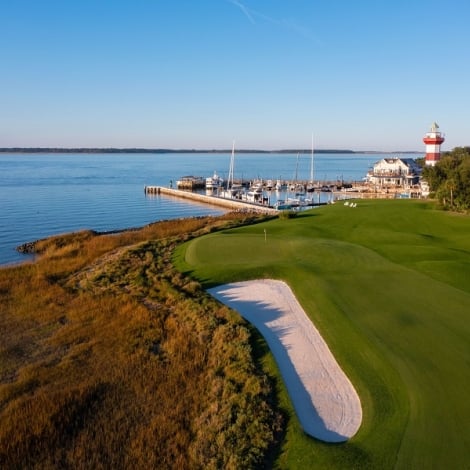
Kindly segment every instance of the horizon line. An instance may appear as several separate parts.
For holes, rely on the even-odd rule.
[[[18,147],[0,147],[0,153],[44,153],[48,152],[61,153],[70,153],[74,152],[81,153],[231,153],[233,149],[216,149],[174,148],[152,148],[130,147]],[[393,151],[369,150],[332,149],[314,149],[313,153],[344,153],[356,154],[360,153],[373,154],[393,154],[416,153],[425,153],[424,151],[410,150],[397,150]],[[273,149],[238,149],[235,153],[311,153],[313,149],[301,148]]]

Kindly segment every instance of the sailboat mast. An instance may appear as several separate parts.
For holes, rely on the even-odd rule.
[[[229,188],[233,187],[234,171],[234,151],[235,141],[233,140],[231,157],[230,161],[229,174],[228,180]]]
[[[312,132],[311,150],[311,159],[310,178],[310,183],[312,183],[313,185],[314,179],[314,145],[313,134]]]
[[[298,175],[299,158],[299,153],[297,153],[296,167],[295,174],[295,183],[297,183]]]

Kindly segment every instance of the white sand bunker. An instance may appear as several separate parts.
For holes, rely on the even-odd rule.
[[[350,438],[357,432],[362,420],[362,410],[360,400],[353,386],[336,361],[327,345],[300,305],[287,284],[281,281],[271,280],[257,280],[223,285],[209,290],[209,293],[223,303],[236,310],[259,330],[267,342],[277,362],[301,424],[307,434],[326,442],[343,442]]]

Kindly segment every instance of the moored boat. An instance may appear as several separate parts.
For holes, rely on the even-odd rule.
[[[222,178],[218,175],[216,171],[215,170],[213,176],[209,177],[207,177],[205,181],[205,185],[206,189],[216,189],[222,186],[223,182],[223,178]]]
[[[292,209],[292,205],[288,203],[286,203],[286,201],[282,199],[278,199],[274,205],[273,207],[278,210],[288,210]]]

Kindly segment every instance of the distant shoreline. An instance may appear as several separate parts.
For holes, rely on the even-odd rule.
[[[159,148],[155,149],[137,148],[47,148],[37,147],[31,148],[14,147],[10,148],[0,148],[0,153],[93,153],[99,154],[104,153],[141,153],[167,154],[176,153],[191,153],[195,154],[206,153],[230,153],[232,149],[205,149],[201,150],[195,149],[167,149]],[[412,151],[396,151],[392,152],[376,151],[355,151],[348,149],[318,149],[313,152],[317,154],[408,154],[412,153],[421,154],[424,152]],[[284,153],[310,153],[312,149],[291,149],[269,150],[239,149],[236,153],[255,153],[259,154]]]

